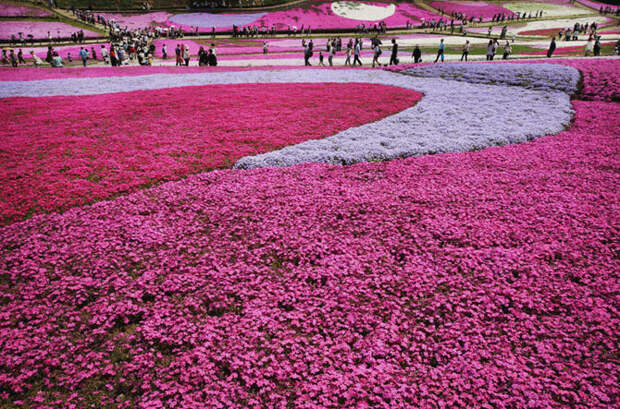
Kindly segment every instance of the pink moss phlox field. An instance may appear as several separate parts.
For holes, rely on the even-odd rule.
[[[0,17],[48,17],[53,15],[50,11],[41,8],[31,7],[9,3],[0,3]]]
[[[517,15],[512,11],[494,4],[490,4],[486,2],[474,1],[434,1],[429,4],[436,9],[441,9],[445,12],[447,17],[450,18],[449,14],[453,12],[462,13],[468,17],[474,17],[477,21],[480,16],[484,20],[490,20],[495,14],[504,14],[507,16]]]
[[[59,22],[41,21],[17,21],[11,20],[9,21],[2,21],[0,25],[0,39],[10,39],[12,34],[18,37],[19,31],[23,33],[24,39],[29,34],[33,35],[35,39],[47,39],[49,31],[54,39],[58,38],[58,34],[60,31],[60,37],[65,38],[69,37],[73,33],[78,32],[81,28]],[[103,35],[89,30],[83,30],[85,38],[94,38],[103,37]]]
[[[604,101],[611,101],[620,102],[620,76],[618,75],[620,63],[618,60],[610,59],[568,59],[564,60],[552,61],[561,64],[568,65],[581,71],[583,78],[583,87],[580,94],[580,98],[585,100]]]
[[[619,402],[617,343],[619,337],[617,231],[620,109],[616,103],[574,101],[576,120],[569,130],[528,143],[459,154],[446,154],[342,167],[312,163],[283,169],[210,172],[60,215],[44,215],[0,229],[0,392],[0,407],[19,402],[30,408],[85,408],[95,401],[100,407],[137,408],[407,408],[612,408]]]
[[[103,13],[96,13],[110,21],[113,20],[123,28],[127,27],[130,30],[145,28],[152,26],[165,26],[166,21],[172,14],[165,12],[150,12],[152,13],[136,14]]]
[[[310,26],[313,29],[353,28],[364,23],[367,27],[378,23],[380,21],[363,21],[350,19],[339,16],[334,13],[331,8],[331,2],[326,2],[314,5],[307,9],[295,8],[290,10],[271,12],[250,25],[262,26],[270,28],[275,24],[277,29],[286,29],[295,25],[299,31],[302,24],[306,27]],[[419,24],[422,19],[428,20],[437,20],[439,17],[435,14],[424,9],[419,8],[412,4],[402,3],[394,3],[396,7],[395,13],[391,16],[382,20],[386,23],[388,27],[405,27],[408,21],[413,24]],[[387,3],[371,2],[363,2],[379,6],[387,6]]]
[[[16,221],[37,213],[64,210],[70,207],[112,197],[163,181],[174,180],[207,170],[231,167],[241,157],[259,154],[312,139],[326,137],[351,127],[373,122],[411,107],[421,98],[422,94],[400,88],[369,84],[256,84],[252,85],[215,85],[76,97],[5,98],[0,106],[0,115],[9,119],[0,131],[0,182],[3,192],[0,202],[0,224]]]

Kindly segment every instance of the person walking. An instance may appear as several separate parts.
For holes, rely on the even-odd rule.
[[[185,66],[189,66],[190,56],[189,47],[186,45],[185,45],[183,53],[183,58],[185,65]]]
[[[18,66],[18,62],[16,54],[15,54],[13,49],[10,49],[9,54],[9,56],[11,64],[12,67],[16,67]]]
[[[549,48],[547,52],[547,58],[551,58],[552,55],[556,48],[556,44],[555,37],[553,37],[550,44]]]
[[[392,47],[390,60],[389,64],[392,65],[398,65],[399,60],[398,59],[397,54],[398,56],[398,44],[397,44],[395,39],[393,37],[392,42]]]
[[[167,47],[165,43],[162,46],[162,57],[165,61],[166,60],[168,56],[167,53]]]
[[[333,42],[330,47],[329,50],[328,62],[330,66],[333,66],[333,58],[335,54],[336,50],[335,44]]]
[[[351,57],[352,51],[350,42],[347,46],[346,53],[346,57],[344,65],[347,66],[351,66]]]
[[[105,64],[109,64],[110,63],[109,59],[109,55],[108,51],[105,47],[105,45],[102,45],[101,48],[101,54]]]
[[[445,48],[444,39],[442,39],[441,38],[439,47],[438,49],[436,58],[434,62],[435,63],[437,63],[440,57],[442,63],[444,62],[444,58]]]
[[[592,37],[590,37],[587,42],[585,46],[585,56],[588,56],[593,53],[594,47],[594,41]]]
[[[487,45],[486,59],[487,61],[491,61],[493,57],[493,40],[489,40],[489,42]]]
[[[24,58],[23,57],[23,52],[21,48],[20,48],[17,55],[19,65],[20,64],[26,64],[26,62]]]
[[[324,66],[324,57],[322,53],[322,51],[320,51],[319,54],[319,64],[317,65]]]
[[[506,60],[511,53],[512,51],[509,41],[506,41],[505,45],[504,46],[503,59]]]
[[[361,47],[361,43],[356,40],[354,48],[354,57],[353,66],[355,66],[356,62],[359,63],[359,66],[362,66],[362,63],[360,59]]]
[[[422,61],[421,56],[421,51],[419,47],[419,45],[416,45],[413,51],[412,56],[414,59],[414,61],[416,64]]]
[[[182,64],[182,56],[181,54],[182,52],[180,44],[177,44],[176,49],[175,47],[176,62],[176,66],[181,66]]]
[[[373,69],[375,67],[375,63],[381,66],[379,59],[379,55],[380,56],[382,52],[380,46],[378,42],[376,42],[375,45],[373,55],[372,65]]]
[[[460,61],[461,61],[465,60],[467,63],[468,59],[468,55],[470,51],[470,47],[471,48],[469,40],[466,40],[466,42],[463,47],[462,51],[462,55]]]
[[[81,58],[83,66],[86,67],[87,65],[88,52],[83,48],[85,47],[81,47],[80,52],[79,50],[79,55]]]
[[[594,43],[593,50],[593,55],[596,56],[600,56],[601,45],[600,41],[600,37],[597,37]]]

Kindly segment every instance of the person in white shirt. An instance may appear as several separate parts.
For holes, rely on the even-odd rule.
[[[37,56],[34,53],[34,51],[30,51],[30,53],[34,61],[34,65],[35,67],[39,67],[39,66],[43,65],[43,61]]]

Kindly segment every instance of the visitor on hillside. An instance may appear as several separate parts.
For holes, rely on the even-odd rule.
[[[200,66],[204,66],[208,65],[208,61],[207,57],[208,55],[206,51],[205,52],[204,47],[201,46],[199,49],[198,54],[198,65]]]
[[[332,42],[331,48],[330,46],[329,51],[328,62],[330,66],[333,66],[333,58],[335,54],[336,50],[336,48]]]
[[[168,57],[167,52],[167,47],[165,43],[162,46],[162,57],[165,61]]]
[[[487,61],[491,61],[493,57],[493,40],[489,40],[489,43],[487,44],[486,59]]]
[[[26,64],[26,62],[24,58],[23,57],[23,52],[20,48],[17,54],[18,62],[20,64]]]
[[[556,48],[556,44],[555,37],[553,37],[550,44],[547,54],[547,58],[551,58]]]
[[[392,48],[390,60],[389,65],[398,65],[398,58],[397,56],[398,52],[398,44],[397,44],[395,39],[392,39]]]
[[[39,66],[43,65],[43,61],[37,56],[33,53],[35,52],[31,50],[30,52],[31,56],[32,57],[34,62],[33,61],[34,66],[38,68]]]
[[[97,59],[97,56],[96,51],[93,45],[91,48],[91,56],[94,61],[98,60]]]
[[[347,66],[351,66],[351,56],[352,52],[351,43],[349,42],[346,49],[346,57],[344,65]]]
[[[494,39],[493,42],[493,51],[492,55],[491,60],[494,60],[494,58],[497,52],[498,47],[499,49],[499,44],[497,39]]]
[[[68,51],[67,55],[67,59],[69,63],[72,63],[73,59],[70,51],[69,53]]]
[[[600,36],[598,36],[595,41],[593,48],[594,54],[594,56],[600,56],[601,45],[600,40]]]
[[[355,66],[356,62],[360,65],[358,66],[362,66],[362,63],[360,59],[361,47],[361,42],[360,42],[356,40],[354,47],[354,57],[353,66]]]
[[[51,62],[52,67],[56,67],[58,68],[63,67],[63,61],[61,57],[59,56],[57,52],[54,52],[53,55],[52,60],[52,64]]]
[[[593,53],[594,45],[594,41],[592,37],[590,37],[587,42],[585,46],[585,54],[584,54],[586,57],[591,55]]]
[[[109,58],[109,54],[107,50],[103,44],[101,47],[101,51],[102,59],[103,59],[105,64],[109,64],[110,63]]]
[[[17,67],[18,65],[18,61],[13,49],[11,49],[9,53],[9,56],[12,68],[13,67]]]
[[[309,60],[312,56],[312,49],[310,45],[310,43],[308,43],[305,48],[304,51],[304,58],[305,66],[311,66]]]
[[[319,64],[317,65],[324,66],[324,57],[322,53],[322,51],[320,51],[319,54]]]
[[[509,41],[506,41],[504,48],[503,59],[506,60],[511,53],[512,51],[511,46]]]
[[[189,48],[186,44],[183,51],[183,59],[185,64],[183,65],[188,66],[189,66],[190,56]]]
[[[178,43],[175,49],[176,61],[176,66],[181,66],[183,62],[182,59],[182,51],[180,43],[179,45]]]
[[[416,64],[422,61],[421,54],[421,50],[419,47],[419,45],[416,45],[413,51],[412,56],[414,59],[414,63],[416,63]]]
[[[267,54],[268,52],[268,44],[265,40],[263,43],[263,54]]]
[[[468,55],[470,51],[470,47],[471,48],[469,40],[466,40],[466,42],[463,47],[462,51],[462,55],[460,61],[461,61],[465,60],[467,63],[468,59]]]
[[[374,47],[373,54],[372,66],[373,68],[375,67],[375,63],[380,66],[381,66],[381,64],[379,60],[379,58],[382,52],[380,46],[379,42],[376,42]]]
[[[444,39],[442,39],[441,38],[439,47],[438,49],[436,58],[434,62],[435,63],[437,63],[440,57],[442,63],[444,62],[444,58],[445,48]]]
[[[82,61],[83,67],[85,67],[87,66],[88,52],[82,46],[79,53],[79,57],[80,56]]]
[[[217,66],[217,58],[215,52],[213,48],[210,48],[208,52],[207,61],[208,59],[208,65],[211,66]]]
[[[109,55],[110,53],[110,58],[111,66],[115,67],[120,65],[120,62],[118,58],[117,59],[117,54],[115,46],[111,45]]]

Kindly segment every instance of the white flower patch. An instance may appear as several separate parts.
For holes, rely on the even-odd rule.
[[[339,1],[331,4],[331,8],[334,14],[338,15],[338,16],[350,19],[364,21],[378,21],[383,20],[393,15],[396,11],[396,7],[393,3],[385,7],[367,4],[355,1]]]
[[[285,166],[308,162],[321,162],[345,164],[374,160],[382,160],[436,153],[470,151],[490,146],[525,142],[534,138],[560,132],[570,123],[572,112],[569,96],[565,92],[530,90],[520,87],[477,84],[433,78],[419,78],[384,71],[364,70],[325,70],[248,71],[187,74],[163,74],[128,77],[111,77],[103,79],[75,78],[48,80],[3,82],[0,88],[0,97],[21,96],[84,95],[212,84],[267,83],[374,83],[416,90],[426,95],[413,107],[378,121],[349,129],[327,138],[309,141],[266,154],[242,158],[236,163],[235,168],[247,168]]]
[[[576,92],[580,76],[579,71],[574,68],[557,64],[450,64],[446,65],[433,65],[411,68],[403,72],[409,75],[423,77],[436,77],[444,79],[486,84],[498,84],[547,91],[557,90],[572,94]]]

